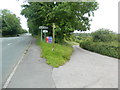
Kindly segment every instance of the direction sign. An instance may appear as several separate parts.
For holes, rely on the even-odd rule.
[[[43,30],[43,33],[48,33],[48,30]]]
[[[48,27],[44,26],[39,26],[39,29],[48,29]]]

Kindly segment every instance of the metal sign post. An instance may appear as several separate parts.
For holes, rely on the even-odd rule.
[[[48,29],[48,27],[44,26],[39,26],[39,29],[41,29],[41,42],[42,40],[42,30],[44,29]]]
[[[48,30],[43,30],[44,35],[44,39],[46,39],[46,33],[48,33]]]
[[[41,42],[42,40],[42,28],[41,30]]]

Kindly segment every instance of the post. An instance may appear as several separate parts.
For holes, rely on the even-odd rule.
[[[44,36],[45,42],[46,40],[46,33],[45,31]]]
[[[53,22],[53,44],[52,51],[54,51],[54,47],[55,39],[55,29],[54,31],[55,27],[55,24]]]
[[[41,30],[41,42],[42,40],[42,28]]]

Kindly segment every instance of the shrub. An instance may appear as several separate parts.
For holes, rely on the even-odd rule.
[[[93,39],[93,41],[96,41],[94,42],[99,41],[105,42],[108,41],[113,41],[117,39],[117,37],[115,33],[111,31],[108,30],[110,29],[100,29],[92,33]]]
[[[120,42],[120,34],[118,34],[118,42]]]
[[[86,49],[90,46],[88,45],[91,45],[93,42],[92,38],[87,38],[84,40],[80,40],[80,46]]]
[[[117,45],[113,44],[115,45],[103,42],[94,42],[91,40],[84,40],[86,41],[81,41],[80,44],[81,47],[85,49],[90,50],[90,51],[98,53],[109,56],[116,58],[120,58],[120,54],[118,52],[119,50],[117,49],[120,49],[120,46],[118,45]],[[115,43],[117,44],[116,41]]]

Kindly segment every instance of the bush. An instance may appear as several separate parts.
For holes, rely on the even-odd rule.
[[[115,34],[114,32],[110,31],[107,29],[100,29],[94,32],[90,35],[85,37],[81,37],[80,43],[80,47],[81,47],[90,51],[98,53],[109,56],[116,58],[119,58],[120,60],[120,52],[119,54],[120,46],[120,34]]]
[[[103,42],[94,42],[91,40],[84,40],[86,41],[81,41],[80,43],[80,47],[84,48],[85,49],[90,50],[90,51],[98,53],[109,56],[116,58],[120,58],[120,55],[118,53],[119,50],[118,50],[120,47],[118,44],[118,43],[115,42],[114,46],[113,44],[111,44]]]
[[[95,41],[99,42],[97,41],[103,42],[107,42],[105,41],[109,42],[112,41],[117,40],[117,35],[111,31],[110,31],[107,29],[100,29],[92,33],[93,39],[93,41],[97,42]]]
[[[89,47],[93,42],[92,38],[87,38],[84,40],[80,40],[80,46],[86,49],[89,48]]]
[[[118,34],[118,42],[120,42],[120,34]]]

